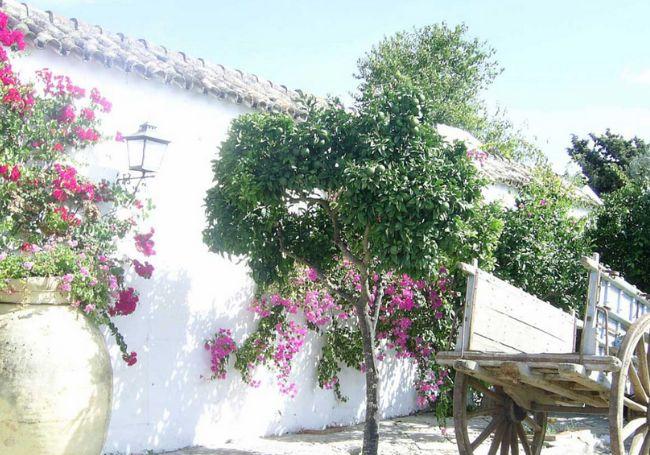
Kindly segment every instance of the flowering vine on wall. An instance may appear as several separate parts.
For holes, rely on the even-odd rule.
[[[11,66],[11,58],[25,48],[24,36],[20,31],[10,29],[7,16],[0,11],[0,161],[0,290],[12,293],[11,280],[43,276],[58,277],[60,291],[68,294],[72,305],[97,325],[106,325],[114,336],[126,363],[131,366],[137,362],[137,353],[129,350],[113,321],[115,317],[129,315],[136,310],[139,298],[136,290],[127,284],[126,275],[131,266],[136,274],[144,278],[151,278],[154,268],[149,262],[122,256],[117,243],[128,237],[133,237],[137,251],[144,259],[154,255],[153,229],[140,235],[134,232],[139,220],[146,216],[147,208],[124,184],[106,181],[94,182],[82,176],[76,168],[72,153],[96,144],[104,139],[99,130],[100,116],[111,111],[112,105],[95,87],[89,92],[73,83],[68,77],[54,74],[46,68],[36,73],[36,83],[23,82]]]
[[[257,328],[238,348],[230,330],[222,328],[204,344],[209,355],[213,379],[226,379],[229,359],[236,356],[234,364],[244,381],[253,387],[261,385],[254,377],[258,366],[266,366],[275,370],[279,391],[293,398],[298,392],[298,385],[291,380],[293,360],[305,345],[308,330],[323,339],[317,369],[319,387],[333,391],[340,401],[348,400],[341,392],[339,375],[343,365],[364,372],[364,365],[360,334],[355,324],[354,308],[349,304],[336,300],[321,283],[314,269],[305,269],[287,287],[254,300],[250,307],[258,322]],[[452,329],[453,307],[459,296],[450,286],[450,278],[446,269],[441,267],[437,281],[414,280],[407,275],[373,274],[372,302],[376,300],[379,291],[383,289],[384,303],[379,310],[376,341],[379,361],[390,355],[412,361],[417,366],[417,375],[413,385],[417,393],[417,404],[422,408],[434,403],[449,384],[446,380],[448,372],[435,364],[434,353],[449,346]],[[361,292],[360,275],[349,261],[342,260],[339,269],[339,284],[351,293]]]

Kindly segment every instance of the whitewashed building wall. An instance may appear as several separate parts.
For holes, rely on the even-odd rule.
[[[202,375],[209,375],[209,361],[202,342],[221,327],[231,328],[238,343],[254,328],[254,320],[247,308],[253,293],[253,284],[247,275],[246,267],[210,253],[202,241],[202,231],[205,225],[203,199],[212,182],[211,164],[233,118],[247,111],[244,107],[152,81],[95,63],[62,56],[50,51],[32,49],[28,55],[16,60],[14,65],[25,78],[44,67],[68,76],[85,88],[98,87],[113,103],[113,110],[104,123],[104,133],[113,137],[117,129],[126,135],[146,121],[158,126],[157,135],[171,141],[166,157],[158,174],[143,191],[142,197],[152,199],[156,207],[142,231],[155,227],[156,256],[152,257],[156,270],[153,280],[130,277],[141,296],[138,311],[118,323],[131,349],[138,351],[138,363],[132,367],[125,366],[111,337],[107,336],[114,367],[114,390],[112,418],[105,451],[123,453],[177,448],[192,445],[212,446],[230,439],[360,422],[364,411],[364,380],[360,373],[345,369],[341,375],[342,392],[350,398],[346,403],[336,402],[332,391],[319,390],[315,370],[320,345],[312,338],[295,363],[294,381],[300,386],[296,399],[287,398],[278,392],[273,374],[260,369],[261,386],[257,390],[244,385],[235,371],[224,381],[209,382]],[[388,360],[381,364],[383,416],[405,415],[416,409],[413,386],[415,368],[405,360]],[[127,168],[125,143],[109,141],[83,153],[90,175],[112,178]],[[514,189],[499,183],[485,190],[488,200],[501,199],[508,207],[514,202]]]
[[[106,451],[130,453],[147,449],[171,449],[192,445],[211,446],[232,438],[283,433],[304,428],[321,428],[327,425],[356,423],[363,417],[364,380],[359,372],[345,371],[341,377],[343,392],[351,399],[346,403],[337,403],[331,391],[320,390],[317,385],[315,369],[319,347],[312,339],[296,362],[295,380],[299,386],[299,394],[293,400],[278,393],[273,374],[260,369],[261,386],[256,389],[244,385],[235,371],[226,380],[210,382],[201,376],[210,374],[207,354],[203,349],[203,341],[220,327],[232,328],[238,343],[255,327],[247,307],[254,290],[246,268],[209,252],[202,241],[202,231],[205,225],[203,199],[212,182],[211,162],[217,155],[218,146],[225,137],[230,121],[247,110],[236,105],[143,79],[96,63],[85,62],[46,51],[32,50],[30,55],[16,60],[14,65],[25,77],[46,66],[59,74],[66,74],[85,88],[98,87],[113,103],[113,110],[104,123],[104,132],[112,137],[117,129],[125,134],[135,130],[140,123],[147,121],[159,127],[156,134],[172,141],[159,173],[142,192],[142,196],[152,198],[156,208],[141,230],[155,227],[156,256],[151,259],[156,268],[152,281],[132,276],[133,283],[140,292],[140,305],[135,313],[119,320],[118,324],[130,347],[138,352],[138,363],[132,367],[125,366],[109,333],[106,338],[113,358],[114,378],[113,410]],[[405,361],[390,361],[382,365],[384,377],[382,409],[385,416],[408,414],[415,409],[415,397],[412,387],[414,369]],[[109,141],[84,154],[93,176],[113,177],[127,168],[125,143]]]

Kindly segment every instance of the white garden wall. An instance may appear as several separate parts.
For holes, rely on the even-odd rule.
[[[260,371],[261,385],[257,390],[244,385],[235,373],[225,381],[209,382],[201,376],[211,372],[202,341],[220,327],[231,327],[238,342],[253,328],[253,320],[246,308],[253,292],[253,284],[247,276],[246,267],[208,252],[202,241],[201,233],[204,226],[203,198],[212,178],[210,162],[217,156],[218,146],[224,138],[231,119],[247,111],[233,104],[150,81],[96,64],[33,49],[30,55],[14,60],[24,79],[38,69],[48,67],[58,74],[66,74],[85,88],[98,87],[113,103],[113,110],[104,123],[104,132],[112,137],[117,129],[125,134],[133,132],[141,122],[148,121],[159,127],[158,135],[172,141],[158,176],[150,181],[142,196],[153,198],[156,208],[142,230],[155,227],[156,256],[151,259],[157,269],[152,280],[133,279],[141,294],[140,305],[134,314],[118,322],[130,348],[138,352],[138,363],[132,367],[125,367],[111,338],[107,335],[114,366],[114,404],[106,451],[130,453],[147,449],[171,449],[195,444],[209,446],[228,439],[249,435],[267,435],[308,428],[321,428],[327,425],[357,422],[363,417],[364,381],[359,372],[345,371],[341,378],[343,392],[351,399],[346,403],[338,403],[331,392],[318,389],[315,379],[317,343],[308,343],[301,358],[296,363],[295,380],[299,385],[299,394],[292,400],[277,392],[273,374]],[[402,361],[384,363],[383,411],[386,416],[406,414],[415,410],[415,397],[412,389],[413,369]],[[92,174],[112,177],[127,168],[125,143],[110,141],[85,153]]]
[[[113,102],[113,110],[104,123],[104,132],[112,137],[117,129],[125,134],[133,132],[144,120],[158,126],[158,136],[172,141],[160,171],[142,192],[142,197],[151,197],[156,206],[143,231],[155,226],[156,256],[152,257],[156,270],[153,280],[132,279],[142,295],[136,313],[118,322],[130,348],[138,352],[138,363],[132,367],[125,367],[111,338],[107,337],[113,359],[114,375],[113,413],[105,451],[124,453],[177,448],[192,445],[210,446],[229,439],[248,436],[276,434],[302,429],[357,422],[363,418],[364,384],[362,374],[345,370],[341,376],[342,390],[350,399],[345,403],[337,403],[331,391],[319,390],[315,380],[315,367],[319,346],[312,338],[297,361],[294,379],[299,386],[299,394],[292,400],[278,393],[273,373],[259,371],[260,386],[257,390],[244,385],[235,373],[224,381],[210,382],[201,376],[209,373],[208,359],[202,341],[220,327],[232,328],[238,343],[253,329],[253,320],[246,308],[253,293],[253,284],[247,276],[246,267],[208,252],[202,241],[204,222],[203,198],[211,183],[211,162],[216,156],[231,120],[248,110],[239,106],[107,68],[97,63],[84,62],[47,51],[32,50],[30,55],[15,60],[15,66],[25,77],[46,66],[56,73],[69,75],[75,82],[87,88],[96,87]],[[388,360],[382,364],[382,409],[385,416],[404,415],[416,410],[413,386],[414,368],[406,361]],[[91,174],[110,178],[127,168],[125,143],[109,141],[84,154]],[[502,199],[508,207],[514,203],[512,188],[498,185],[487,189],[485,193],[488,200]]]

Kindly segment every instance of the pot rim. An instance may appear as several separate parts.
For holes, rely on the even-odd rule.
[[[46,276],[44,277],[33,277],[3,280],[7,286],[0,290],[0,304],[37,305],[67,305],[71,303],[71,297],[69,292],[64,292],[59,289],[62,279],[61,277]]]

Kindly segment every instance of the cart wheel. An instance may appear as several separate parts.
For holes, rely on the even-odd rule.
[[[464,455],[473,455],[482,444],[489,448],[489,454],[536,455],[540,454],[544,440],[547,418],[546,413],[527,411],[516,404],[500,387],[486,386],[474,378],[457,372],[455,377],[454,394],[453,402],[455,431],[459,454]],[[470,438],[470,430],[476,430],[479,434]],[[473,410],[468,410],[479,401],[479,405]]]
[[[648,404],[650,393],[650,376],[648,342],[648,335],[650,335],[650,313],[636,320],[629,328],[620,348],[618,356],[622,363],[620,371],[614,373],[611,387],[609,420],[610,428],[611,451],[613,455],[633,455],[650,453],[650,441]]]

